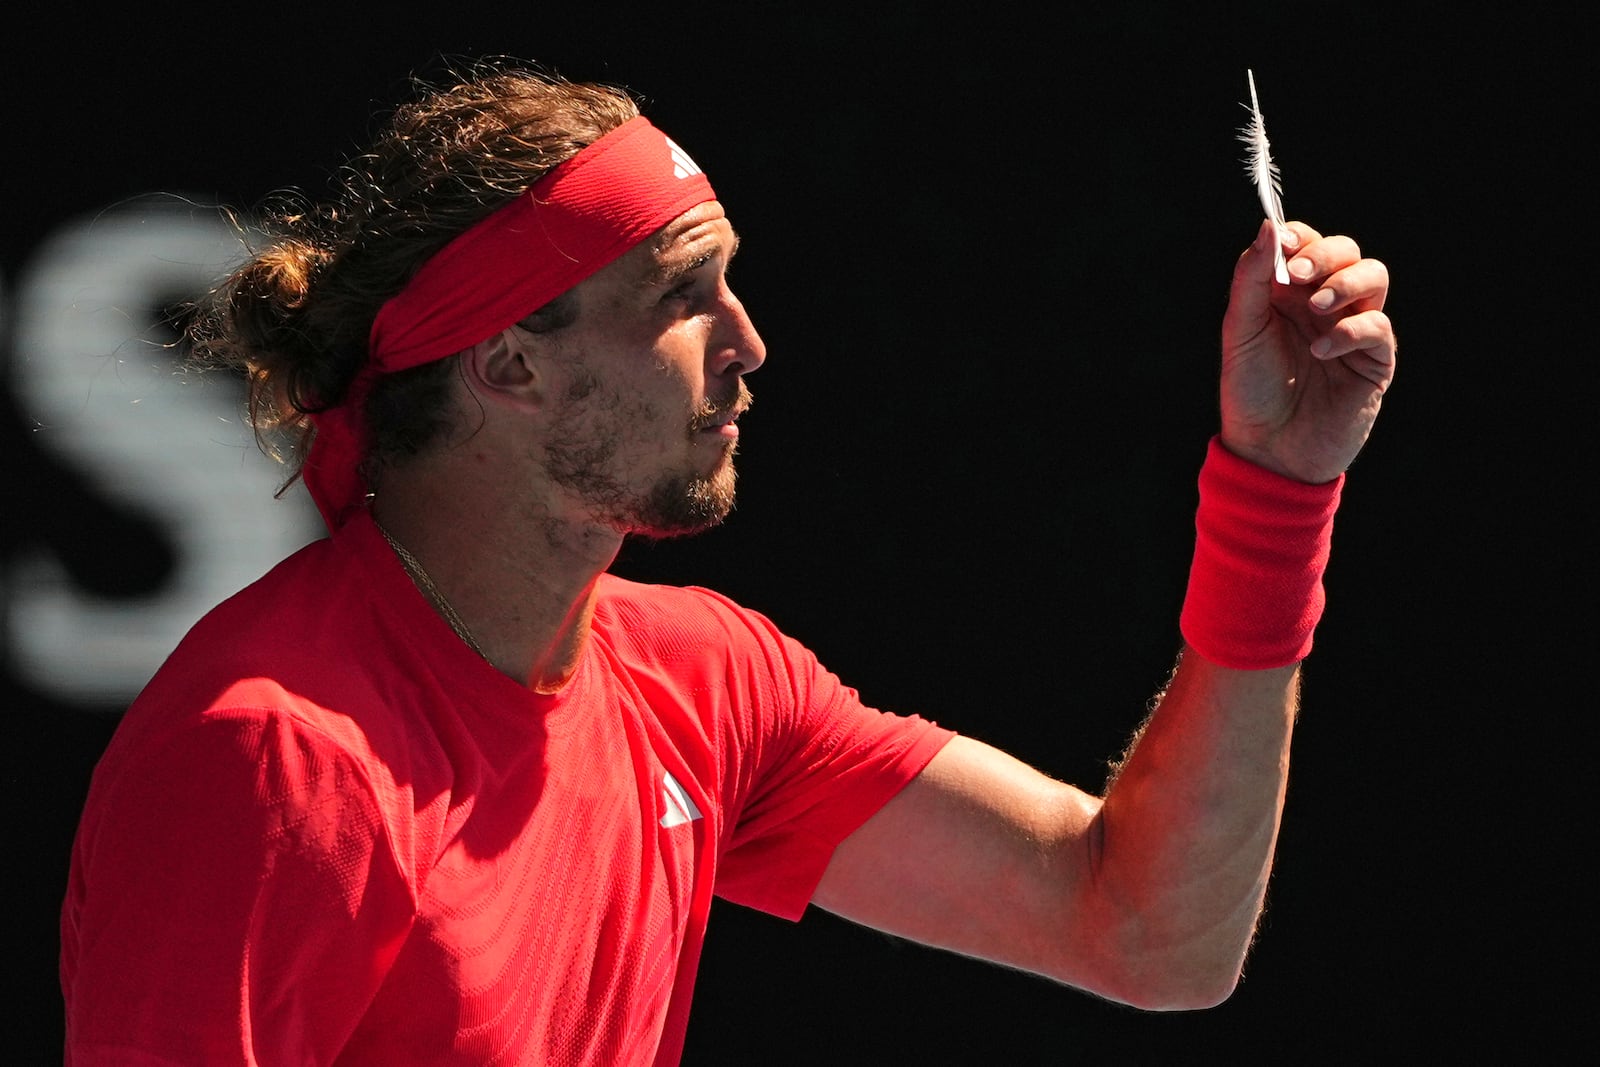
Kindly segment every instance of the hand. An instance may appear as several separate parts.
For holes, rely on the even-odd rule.
[[[1345,470],[1366,441],[1395,370],[1396,341],[1392,325],[1382,310],[1388,290],[1388,269],[1378,260],[1362,258],[1355,241],[1343,236],[1325,237],[1302,223],[1289,222],[1284,247],[1289,259],[1291,285],[1276,285],[1273,276],[1273,226],[1265,221],[1255,241],[1238,260],[1222,331],[1221,441],[1233,453],[1278,473],[1312,484],[1331,481]]]

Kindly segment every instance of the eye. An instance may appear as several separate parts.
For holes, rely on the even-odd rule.
[[[707,287],[702,277],[697,274],[692,274],[682,279],[660,298],[661,305],[675,315],[692,315],[697,313],[706,302]]]

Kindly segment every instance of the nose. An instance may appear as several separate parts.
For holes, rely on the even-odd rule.
[[[730,289],[724,289],[724,312],[718,316],[719,328],[713,340],[712,369],[715,374],[747,374],[756,370],[764,363],[766,356],[765,345],[742,303]]]

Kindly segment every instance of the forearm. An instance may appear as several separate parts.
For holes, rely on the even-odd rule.
[[[1113,995],[1150,1008],[1206,1007],[1225,998],[1236,983],[1263,902],[1283,804],[1298,685],[1297,666],[1251,671],[1222,668],[1187,649],[1155,709],[1114,775],[1098,817],[1095,898],[1103,916],[1109,958],[1120,961]]]
[[[1274,286],[1271,225],[1239,260],[1224,329],[1223,425],[1202,466],[1194,564],[1180,622],[1186,649],[1154,711],[1101,797],[1054,780],[975,740],[957,737],[914,781],[839,847],[814,899],[821,905],[879,929],[1039,973],[1121,1002],[1156,1009],[1202,1008],[1225,998],[1237,982],[1264,900],[1285,795],[1290,737],[1298,702],[1298,665],[1309,652],[1323,605],[1322,579],[1344,476],[1368,430],[1393,370],[1394,336],[1381,310],[1388,277],[1381,263],[1363,259],[1348,238],[1325,239],[1296,222],[1291,245],[1312,270],[1296,270],[1294,287]]]
[[[1263,900],[1284,797],[1291,734],[1297,703],[1298,663],[1309,652],[1323,603],[1322,580],[1342,479],[1318,485],[1301,484],[1240,460],[1213,440],[1201,474],[1196,547],[1181,623],[1187,646],[1173,675],[1108,789],[1097,829],[1100,852],[1097,905],[1112,909],[1107,922],[1136,994],[1181,1005],[1215,1003],[1235,985]]]

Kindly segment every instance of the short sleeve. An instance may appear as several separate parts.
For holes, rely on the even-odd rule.
[[[759,710],[752,727],[763,735],[746,747],[757,759],[743,804],[730,818],[728,844],[719,861],[716,892],[725,899],[793,920],[801,918],[837,846],[911,781],[955,734],[922,717],[893,714],[869,707],[800,644],[772,630],[768,633],[776,652],[770,665],[779,674],[772,687],[780,706]],[[769,625],[757,615],[756,625]]]
[[[293,1063],[311,1065],[331,1062],[365,1009],[410,927],[413,895],[395,862],[375,796],[358,762],[325,737],[282,713],[251,711],[217,712],[169,734],[116,749],[96,772],[75,846],[62,922],[62,983],[66,1002],[69,1067],[116,1062]]]

